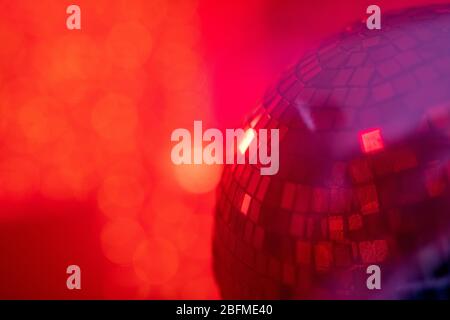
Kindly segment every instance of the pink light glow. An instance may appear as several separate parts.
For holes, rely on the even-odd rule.
[[[255,135],[255,130],[251,128],[250,128],[246,130],[244,137],[240,143],[238,149],[239,147],[239,151],[243,154],[245,153],[249,146],[252,142],[256,134]]]
[[[379,129],[374,129],[372,130],[366,131],[361,133],[360,135],[362,147],[362,151],[365,153],[370,153],[381,150],[385,147],[384,146],[383,141],[381,135],[381,130]]]

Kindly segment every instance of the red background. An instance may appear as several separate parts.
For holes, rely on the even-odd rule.
[[[65,25],[66,9],[72,2],[60,0],[0,0],[0,298],[40,299],[49,298],[158,298],[165,299],[219,298],[211,269],[211,236],[215,186],[220,178],[221,168],[217,166],[175,167],[170,160],[170,132],[179,127],[192,128],[193,120],[203,120],[204,127],[237,128],[246,115],[258,102],[267,87],[277,79],[281,72],[322,39],[356,21],[365,19],[367,5],[376,4],[384,11],[431,2],[425,0],[369,1],[365,0],[277,1],[273,0],[211,1],[78,0],[74,2],[81,7],[82,30],[68,31]],[[82,272],[82,291],[66,289],[66,267],[71,264],[80,265]]]

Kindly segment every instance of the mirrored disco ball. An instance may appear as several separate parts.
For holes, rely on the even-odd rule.
[[[382,30],[370,30],[362,23],[353,26],[305,56],[283,76],[281,80],[267,95],[246,124],[255,128],[278,128],[280,132],[280,171],[274,176],[260,176],[260,165],[231,165],[226,167],[218,190],[213,243],[214,271],[223,298],[286,298],[290,299],[343,298],[441,298],[449,295],[450,221],[450,5],[413,8],[382,16]],[[367,268],[372,265],[380,267],[381,289],[369,289]]]

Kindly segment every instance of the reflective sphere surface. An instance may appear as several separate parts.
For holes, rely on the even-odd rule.
[[[450,5],[414,8],[382,16],[382,30],[367,30],[365,23],[358,24],[324,43],[320,48],[303,57],[266,96],[247,122],[247,127],[280,129],[280,168],[277,175],[261,176],[258,164],[226,166],[218,191],[213,248],[215,273],[223,298],[396,298],[415,297],[425,291],[428,281],[448,278],[450,202]],[[380,266],[382,278],[382,290],[367,289],[367,268],[370,264]]]

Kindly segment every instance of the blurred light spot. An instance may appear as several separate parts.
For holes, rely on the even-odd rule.
[[[125,174],[117,174],[106,177],[103,181],[98,194],[98,204],[103,213],[109,217],[127,216],[128,217],[137,215],[139,209],[141,209],[146,196],[145,187],[139,180],[139,179],[133,176]]]
[[[204,240],[203,236],[211,227],[212,222],[208,218],[214,205],[213,198],[211,195],[201,197],[201,201],[187,201],[183,192],[179,194],[175,193],[171,190],[163,189],[156,187],[148,204],[141,216],[144,227],[153,235],[157,237],[163,237],[169,240],[178,248],[180,252],[192,252],[197,250],[197,243]],[[198,202],[203,206],[206,202],[207,208],[199,208]],[[203,225],[204,221],[209,221],[210,223],[204,227]],[[203,216],[196,212],[196,210],[202,210]],[[207,205],[208,200],[212,203]]]
[[[126,22],[115,25],[108,36],[107,43],[107,48],[108,56],[112,63],[122,68],[129,70],[133,70],[138,68],[149,58],[152,47],[152,37],[151,35],[144,25],[137,22]]]
[[[176,247],[170,242],[162,238],[152,238],[141,243],[135,252],[133,260],[134,269],[138,278],[147,283],[156,285],[158,284],[162,284],[170,280],[177,272],[179,264],[179,256]]]
[[[25,157],[13,156],[15,157],[9,157],[3,160],[0,164],[0,193],[10,197],[21,197],[29,195],[37,190],[37,187],[39,183],[40,176],[40,172],[39,168],[32,160]]]
[[[139,1],[135,1],[131,2],[128,0],[116,0],[110,5],[114,6],[114,12],[118,13],[121,19],[125,20],[134,21],[145,21],[145,25],[150,27],[153,30],[157,25],[161,23],[166,16],[167,12],[167,8],[168,4],[166,0]],[[152,19],[148,19],[149,16]]]
[[[176,179],[182,188],[188,192],[200,194],[209,192],[215,189],[220,179],[222,171],[222,166],[216,165],[196,165],[193,164],[189,165],[185,165],[173,166]]]
[[[87,80],[97,74],[101,66],[100,53],[96,46],[95,42],[89,38],[81,34],[72,34],[69,36],[61,37],[54,43],[49,44],[47,43],[43,44],[42,53],[36,57],[42,60],[34,62],[40,69],[41,74],[53,84],[62,81],[66,81],[70,79]],[[47,53],[47,57],[41,57]],[[65,88],[70,91],[73,88]],[[70,95],[69,91],[65,92]],[[47,60],[42,61],[43,58]]]
[[[362,132],[360,135],[362,146],[363,152],[368,153],[374,152],[380,150],[384,148],[383,141],[381,135],[381,130],[379,129],[375,129],[370,131]]]
[[[151,198],[148,205],[145,209],[142,218],[144,223],[150,227],[159,221],[171,226],[181,224],[185,224],[189,222],[193,213],[193,209],[189,202],[185,204],[178,193],[177,195],[169,190],[162,190],[157,187],[155,191],[151,193]],[[167,201],[172,199],[177,201]]]
[[[128,98],[126,96],[114,94],[109,94],[101,99],[94,107],[91,117],[92,125],[97,133],[103,138],[109,142],[116,151],[127,151],[133,148],[135,140],[134,136],[137,125],[138,119],[136,108],[132,101]]]
[[[257,124],[261,117],[261,114],[257,114],[259,115],[255,116],[251,122],[251,124],[250,124],[252,128],[255,128],[256,124]]]
[[[19,52],[23,47],[24,36],[23,33],[18,31],[17,26],[15,25],[4,23],[3,18],[0,22],[0,43],[2,43],[2,48],[0,51],[0,67],[6,66],[4,67],[10,66],[11,62],[14,62],[15,58],[16,60]]]
[[[101,235],[101,242],[103,251],[106,257],[111,261],[117,264],[124,265],[132,264],[133,255],[136,249],[145,237],[144,232],[141,226],[137,221],[130,219],[118,219],[108,223],[103,229]]]
[[[59,115],[57,111],[52,106],[53,102],[48,97],[41,97],[32,99],[20,108],[18,114],[18,124],[30,147],[34,149],[43,147],[50,142],[55,140],[68,130],[69,125],[62,115]]]
[[[252,142],[255,137],[255,130],[252,128],[248,128],[250,129],[247,129],[242,140],[239,145],[239,151],[242,153],[240,154],[244,154],[249,146]]]

